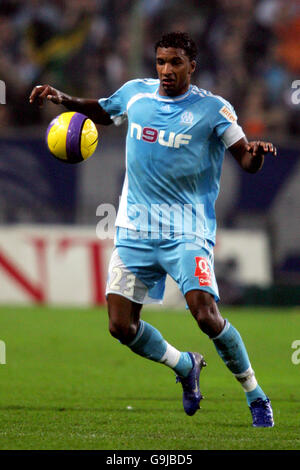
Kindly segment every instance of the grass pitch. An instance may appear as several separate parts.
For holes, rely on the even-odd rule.
[[[293,341],[300,338],[300,309],[250,309],[222,308],[222,312],[239,330],[246,344],[252,365],[260,384],[271,399],[274,411],[275,427],[270,429],[256,429],[251,427],[251,418],[242,389],[223,364],[216,352],[213,343],[200,331],[189,313],[157,309],[144,311],[143,318],[158,328],[169,342],[181,350],[201,351],[209,364],[201,373],[200,384],[204,397],[200,411],[193,417],[187,417],[182,409],[180,384],[175,385],[175,377],[171,369],[139,357],[110,337],[107,331],[106,309],[64,309],[40,307],[1,307],[0,312],[0,339],[6,343],[6,364],[0,366],[0,449],[33,449],[164,450],[180,450],[295,449],[300,450],[299,424],[300,406],[299,385],[300,365],[293,364],[291,357],[294,350],[290,347]]]

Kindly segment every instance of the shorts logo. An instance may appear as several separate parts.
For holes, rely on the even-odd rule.
[[[211,286],[212,282],[211,277],[211,275],[207,259],[203,257],[195,257],[196,267],[194,276],[199,278],[199,282],[200,286]]]
[[[225,106],[223,106],[219,111],[219,113],[223,116],[229,121],[231,122],[235,122],[236,120],[236,119],[235,115],[231,112],[229,108]]]

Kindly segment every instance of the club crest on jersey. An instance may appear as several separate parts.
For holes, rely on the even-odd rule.
[[[154,128],[148,127],[141,128],[143,127],[136,123],[131,123],[130,130],[130,137],[138,140],[142,140],[149,143],[153,143],[157,142],[161,145],[167,147],[175,148],[179,148],[183,145],[188,145],[191,139],[192,139],[192,135],[181,133],[177,134],[174,132],[168,132],[164,130],[158,130]]]
[[[200,286],[211,286],[212,283],[211,274],[207,259],[203,257],[195,257],[196,267],[194,277],[198,277]]]
[[[194,117],[193,113],[189,111],[186,111],[181,114],[181,121],[179,121],[183,124],[192,124]]]

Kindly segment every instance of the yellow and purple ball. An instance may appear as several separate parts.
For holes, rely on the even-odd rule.
[[[64,112],[52,120],[47,128],[46,141],[48,148],[53,156],[66,163],[79,163],[89,158],[95,152],[98,142],[98,131],[93,121],[83,114],[76,112]]]

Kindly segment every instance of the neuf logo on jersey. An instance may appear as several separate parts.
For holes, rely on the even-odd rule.
[[[188,145],[191,139],[192,139],[192,135],[180,133],[178,134],[172,131],[171,132],[167,132],[163,130],[158,130],[154,128],[148,127],[143,127],[136,123],[131,123],[130,130],[130,137],[138,140],[142,140],[149,143],[154,143],[158,141],[160,145],[172,148],[179,148],[183,145]]]

